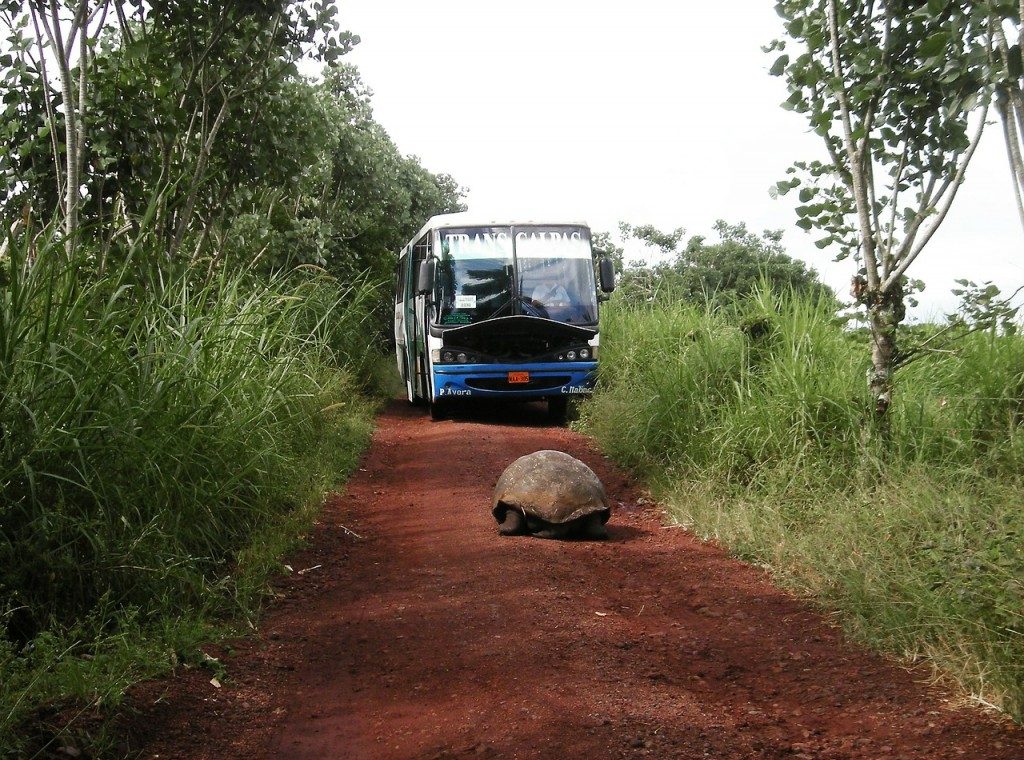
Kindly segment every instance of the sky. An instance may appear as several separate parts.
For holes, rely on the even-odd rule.
[[[469,211],[510,217],[583,219],[596,231],[616,231],[620,220],[714,237],[712,226],[717,219],[746,223],[751,230],[782,229],[787,253],[808,263],[844,297],[855,266],[813,246],[814,236],[795,227],[795,194],[772,199],[767,191],[794,161],[822,156],[821,140],[809,132],[804,118],[778,106],[787,96],[784,81],[767,74],[774,57],[760,48],[782,32],[772,0],[737,0],[727,3],[547,0],[492,1],[470,0],[342,0],[340,22],[363,40],[346,59],[357,66],[372,92],[375,116],[404,153],[416,155],[430,171],[449,173],[466,189]],[[954,279],[991,280],[1008,293],[1024,284],[1024,234],[1014,204],[1000,126],[991,123],[948,218],[908,274],[926,282],[915,318],[938,317],[955,309]]]

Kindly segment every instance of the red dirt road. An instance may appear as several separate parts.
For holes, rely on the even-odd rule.
[[[191,671],[136,691],[133,750],[148,758],[343,758],[385,760],[464,758],[741,758],[788,759],[967,758],[971,760],[1023,760],[1024,732],[972,708],[953,708],[940,691],[923,685],[927,671],[905,669],[849,644],[806,604],[773,587],[765,575],[679,529],[662,527],[662,516],[623,475],[575,433],[542,425],[540,411],[527,407],[479,421],[462,419],[432,423],[420,412],[397,402],[385,410],[366,460],[342,494],[329,500],[309,548],[289,562],[297,571],[284,584],[257,637],[226,657],[228,677],[221,689],[209,684],[210,672]],[[604,481],[614,507],[607,543],[558,542],[498,536],[489,509],[490,493],[501,470],[516,457],[543,448],[562,449],[586,461]]]

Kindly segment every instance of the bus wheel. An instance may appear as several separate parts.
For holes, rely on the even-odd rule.
[[[417,370],[412,380],[413,396],[413,405],[421,407],[430,404],[427,373],[423,365],[422,357],[416,360]],[[416,393],[418,385],[422,391],[422,395]]]
[[[564,425],[567,419],[568,405],[568,398],[564,396],[554,396],[548,398],[548,418],[551,423],[558,425]]]
[[[450,414],[450,402],[437,399],[430,404],[430,413],[431,419],[436,421],[446,419]]]

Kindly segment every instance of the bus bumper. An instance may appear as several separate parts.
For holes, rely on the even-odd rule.
[[[433,393],[435,399],[467,397],[486,398],[539,398],[553,396],[587,396],[593,392],[597,365],[595,361],[583,362],[567,362],[519,365],[489,364],[437,365],[433,367]],[[529,372],[529,383],[508,383],[509,372]]]

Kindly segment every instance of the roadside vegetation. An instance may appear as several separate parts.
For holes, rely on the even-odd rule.
[[[456,183],[401,154],[373,118],[368,93],[355,70],[338,59],[359,40],[339,30],[333,3],[53,3],[0,3],[2,108],[0,117],[0,757],[19,757],[63,747],[103,754],[109,718],[131,684],[179,665],[200,666],[221,677],[223,665],[205,657],[199,645],[252,625],[281,556],[309,528],[327,490],[347,476],[369,439],[373,411],[380,395],[392,255],[429,215],[460,207]],[[317,60],[327,67],[316,80],[298,74],[301,60]]]
[[[110,706],[132,682],[180,663],[204,664],[197,644],[217,635],[218,624],[254,619],[268,575],[281,570],[277,557],[307,528],[325,490],[346,476],[368,439],[373,405],[360,386],[375,355],[362,339],[371,315],[372,289],[343,290],[323,274],[295,274],[259,280],[224,273],[205,285],[182,275],[147,290],[126,269],[87,281],[61,262],[63,247],[44,243],[33,265],[17,250],[7,263],[6,301],[0,322],[4,371],[0,459],[3,499],[0,569],[5,634],[0,652],[0,745],[18,754],[25,736],[14,736],[26,718],[44,718],[55,736],[87,705]],[[43,704],[53,716],[34,713]]]
[[[708,246],[699,236],[682,246],[682,233],[624,225],[621,231],[675,257],[671,265],[630,268],[603,316],[599,391],[583,409],[582,424],[613,457],[643,473],[682,523],[769,568],[786,583],[840,612],[847,628],[859,638],[899,655],[925,657],[982,701],[1024,718],[1024,434],[1024,339],[1019,331],[1018,303],[990,283],[960,280],[961,309],[944,324],[906,324],[917,264],[954,202],[992,109],[999,116],[1021,220],[1022,50],[1024,4],[993,0],[912,5],[872,2],[845,4],[829,0],[780,0],[776,5],[785,34],[764,49],[774,57],[768,72],[784,79],[790,96],[781,106],[801,114],[823,142],[825,159],[796,162],[772,193],[798,195],[797,226],[815,235],[816,246],[849,263],[853,303],[841,321],[838,299],[824,294],[801,267],[787,264],[775,232],[760,238],[719,222],[720,243]],[[977,277],[964,251],[963,276]]]
[[[918,326],[922,345],[937,334],[953,339],[939,352],[926,351],[896,372],[898,388],[886,425],[878,424],[864,379],[867,368],[867,331],[847,329],[827,301],[770,288],[767,281],[751,294],[695,305],[664,292],[658,300],[641,304],[615,299],[603,310],[600,391],[583,409],[582,425],[613,458],[643,474],[679,521],[703,536],[718,540],[739,556],[767,567],[788,586],[814,596],[827,608],[841,610],[845,626],[859,639],[900,655],[927,658],[977,697],[1020,718],[1024,709],[1024,517],[1020,507],[1024,483],[1024,338],[1009,325]]]

